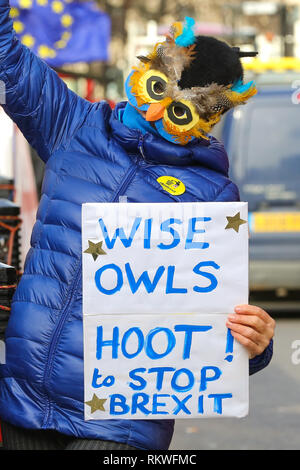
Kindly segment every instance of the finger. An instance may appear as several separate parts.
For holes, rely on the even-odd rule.
[[[266,322],[270,321],[270,319],[272,319],[268,313],[259,307],[250,305],[237,305],[234,310],[238,314],[251,315],[255,315],[262,319],[262,320]]]
[[[269,343],[271,338],[271,334],[261,334],[257,332],[251,327],[246,327],[242,325],[234,324],[230,324],[230,322],[226,324],[231,331],[233,336],[238,333],[239,337],[244,337],[244,341],[252,343],[257,347],[261,354],[267,347]]]
[[[248,315],[238,314],[234,315],[230,314],[228,317],[229,321],[233,323],[241,324],[250,326],[260,333],[264,332],[266,328],[266,323],[259,317],[255,315]]]
[[[259,307],[250,305],[240,305],[235,308],[238,316],[241,315],[246,315],[250,318],[254,318],[255,317],[259,318],[265,323],[265,327],[267,327],[269,332],[270,332],[270,339],[274,336],[275,332],[276,323],[274,319],[265,311]],[[261,331],[261,329],[259,325],[257,330]]]
[[[254,329],[250,327],[238,324],[234,324],[230,322],[227,322],[226,325],[231,331],[232,333],[234,332],[250,340],[257,345],[259,345],[264,342],[263,337],[263,336]]]
[[[260,347],[255,343],[248,338],[245,337],[236,332],[233,331],[232,334],[235,339],[242,345],[246,348],[249,354],[250,358],[252,358],[262,353],[264,349]]]

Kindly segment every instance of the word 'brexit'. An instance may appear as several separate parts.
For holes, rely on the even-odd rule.
[[[145,393],[136,393],[132,395],[131,404],[129,401],[123,394],[114,394],[110,396],[110,414],[113,415],[127,415],[125,414],[135,415],[139,412],[143,415],[166,415],[171,413],[163,408],[167,406],[168,402],[172,399],[174,408],[170,412],[175,415],[182,414],[187,415],[191,415],[191,411],[189,407],[189,402],[192,397],[192,393],[180,398],[176,395],[164,394],[154,394],[152,397]],[[214,412],[221,415],[223,412],[223,399],[232,399],[232,393],[216,393],[207,395],[206,400],[207,401],[213,400],[213,408]],[[198,398],[197,414],[204,414],[204,395],[200,395]]]

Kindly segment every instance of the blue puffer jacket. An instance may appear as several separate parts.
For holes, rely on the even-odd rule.
[[[119,441],[141,449],[167,449],[173,433],[173,420],[133,421],[123,420],[83,421],[83,351],[81,265],[81,204],[85,202],[114,202],[126,194],[128,202],[233,201],[239,198],[237,187],[227,178],[228,161],[222,145],[212,138],[209,143],[197,141],[184,147],[175,145],[150,134],[143,135],[137,130],[128,129],[120,120],[125,103],[119,104],[113,114],[106,103],[91,104],[72,93],[51,69],[14,38],[8,14],[8,0],[0,0],[0,79],[6,84],[6,112],[13,119],[46,164],[43,191],[24,272],[14,298],[12,312],[6,335],[6,364],[0,366],[0,417],[14,425],[35,429],[52,429],[76,437],[95,438]],[[173,196],[164,190],[156,179],[163,175],[173,176],[184,182],[187,191],[180,196]],[[254,372],[266,366],[272,355],[271,345],[264,353],[250,362],[250,372]]]

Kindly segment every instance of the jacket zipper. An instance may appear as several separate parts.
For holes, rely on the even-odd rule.
[[[42,425],[42,428],[46,428],[50,414],[51,401],[47,390],[48,384],[52,371],[54,357],[57,344],[62,330],[66,320],[68,316],[68,309],[73,299],[73,295],[77,287],[80,276],[81,264],[82,264],[80,260],[80,264],[77,270],[76,275],[74,279],[69,292],[67,301],[63,310],[53,335],[50,345],[47,361],[45,365],[45,373],[43,381],[44,388],[47,394],[47,398],[46,409]]]
[[[137,171],[137,165],[135,165],[131,167],[131,168],[127,173],[125,178],[122,184],[117,192],[111,201],[112,202],[118,202],[119,198],[119,197],[123,195],[124,190],[126,190],[130,182],[131,182]]]
[[[137,171],[139,164],[139,162],[137,158],[135,164],[131,166],[131,169],[129,169],[123,182],[119,189],[115,195],[111,202],[117,202],[120,196],[124,195],[123,193],[127,188],[134,177]],[[140,136],[138,146],[138,148],[143,158],[144,160],[145,158],[142,145],[143,143],[143,138],[144,137]]]
[[[138,148],[141,155],[146,162],[146,158],[144,154],[143,147],[143,137],[144,136],[140,135],[138,144]]]
[[[48,358],[45,367],[45,373],[43,381],[44,388],[47,395],[46,409],[42,425],[42,428],[47,428],[48,421],[50,416],[51,406],[51,400],[47,390],[48,384],[52,371],[54,357],[59,338],[65,323],[68,316],[68,310],[71,303],[73,299],[73,295],[77,287],[80,276],[80,272],[82,264],[81,261],[79,267],[77,270],[76,275],[72,284],[69,292],[68,299],[62,312],[52,338],[48,354]],[[111,202],[116,202],[122,194],[134,177],[137,171],[138,161],[131,168],[128,172],[122,184],[117,192]],[[145,158],[142,147],[142,136],[139,140],[138,148],[141,153],[142,157]]]

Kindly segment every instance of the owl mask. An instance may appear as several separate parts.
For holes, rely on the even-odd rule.
[[[257,53],[243,53],[237,48],[233,48],[223,42],[211,37],[194,35],[194,19],[186,18],[184,23],[179,22],[172,25],[169,34],[164,42],[156,44],[153,51],[147,56],[139,56],[140,65],[133,68],[126,81],[125,88],[129,103],[145,117],[162,137],[177,144],[184,145],[196,138],[208,139],[208,134],[224,113],[235,106],[243,104],[257,92],[254,82],[243,84],[243,69],[239,57],[256,55]]]

